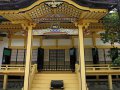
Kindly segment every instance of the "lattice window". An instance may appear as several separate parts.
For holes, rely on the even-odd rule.
[[[49,50],[49,55],[50,65],[64,65],[65,59],[65,50]]]

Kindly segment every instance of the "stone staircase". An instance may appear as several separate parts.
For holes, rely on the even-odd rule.
[[[66,73],[62,72],[61,73],[59,72],[54,73],[56,72],[52,73],[53,72],[42,72],[40,73],[35,74],[35,76],[32,83],[31,90],[50,90],[50,84],[51,80],[63,80],[64,84],[64,90],[79,90],[79,86],[77,77],[76,73],[68,72],[64,72]]]

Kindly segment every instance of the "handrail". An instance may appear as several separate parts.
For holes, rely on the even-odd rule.
[[[78,64],[76,64],[75,67],[75,71],[77,75],[79,87],[80,90],[81,86],[81,82],[79,81],[81,81],[80,78],[81,80],[80,74],[80,70],[79,72],[80,68]]]
[[[0,74],[7,74],[5,73],[9,74],[13,74],[14,72],[14,74],[23,73],[24,74],[25,69],[25,65],[14,65],[16,64],[9,65],[7,64],[5,65],[6,64],[0,66]],[[31,69],[33,66],[34,65],[31,65]]]
[[[32,68],[31,67],[30,79],[29,89],[31,90],[32,83],[36,72],[37,72],[37,64],[34,64]]]
[[[16,66],[12,65],[14,66],[10,65],[4,65],[0,66],[0,72],[4,72],[15,71],[17,72],[24,71],[24,66]]]
[[[88,64],[90,65],[86,65],[86,67],[104,67],[102,66],[108,67],[111,65],[109,64]]]
[[[22,64],[2,64],[0,67],[7,66],[5,65],[10,66],[26,66]],[[33,66],[32,64],[31,66]]]
[[[81,90],[80,87],[81,89],[81,84],[80,80],[81,82],[80,78],[81,80],[80,72],[80,68],[79,64],[76,64],[75,67],[75,71],[77,75],[77,77],[79,81],[79,90]],[[86,82],[86,84],[87,90],[89,90],[89,88],[88,87]]]

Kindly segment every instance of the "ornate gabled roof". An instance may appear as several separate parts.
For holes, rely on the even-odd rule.
[[[35,30],[40,29],[44,29],[49,28],[52,26],[54,26],[54,23],[58,23],[58,26],[60,26],[60,28],[64,28],[71,29],[77,28],[75,25],[78,23],[82,23],[86,30],[91,23],[96,23],[109,12],[108,11],[106,8],[101,9],[102,7],[99,7],[95,4],[93,4],[97,6],[98,7],[89,6],[89,4],[88,2],[84,2],[81,0],[62,0],[62,4],[61,1],[60,2],[61,4],[57,5],[55,1],[53,5],[53,6],[55,5],[58,7],[54,7],[56,8],[49,6],[48,2],[51,0],[12,0],[9,2],[0,2],[0,15],[2,16],[0,19],[1,21],[7,19],[10,21],[8,22],[4,22],[0,23],[0,31],[3,31],[18,32],[22,30],[25,30],[24,25],[31,23],[35,24],[36,25],[33,29]],[[4,7],[5,4],[8,7]],[[101,6],[101,4],[99,5]],[[91,7],[93,8],[90,8]]]
[[[39,0],[0,0],[0,10],[16,10],[20,9],[25,8],[38,1]],[[99,8],[110,9],[116,5],[117,5],[117,0],[71,0],[82,6],[84,6],[94,8]],[[58,1],[65,1],[63,0],[55,0]],[[49,1],[51,0],[47,0]]]

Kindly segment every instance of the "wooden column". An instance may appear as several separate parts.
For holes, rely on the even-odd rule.
[[[4,76],[3,86],[3,90],[6,90],[7,88],[7,87],[8,75],[6,73]]]
[[[11,38],[12,34],[10,31],[8,35],[9,35],[8,46],[9,49],[11,46],[12,40],[12,36]]]
[[[95,34],[97,33],[93,32],[92,33],[92,42],[94,47],[96,47],[96,41]]]
[[[112,79],[112,75],[108,75],[108,80],[109,90],[113,90]]]
[[[78,25],[79,31],[79,39],[78,37],[79,41],[78,39],[79,43],[79,61],[80,69],[80,73],[81,77],[80,75],[81,79],[81,90],[87,90],[86,83],[86,78],[85,69],[85,65],[84,52],[84,42],[83,38],[84,40],[83,33],[83,29],[81,25]]]
[[[40,36],[40,47],[43,47],[43,38],[44,37]]]
[[[27,40],[27,44],[26,57],[25,70],[24,83],[24,89],[22,90],[30,90],[29,86],[30,78],[31,62],[31,57],[32,43],[32,26],[28,26],[28,31]]]
[[[72,35],[71,39],[72,47],[74,47],[74,37]]]

